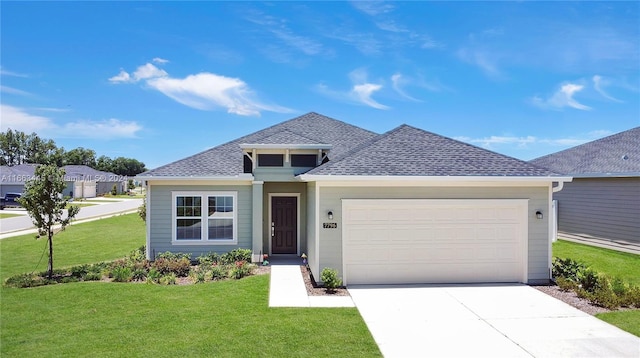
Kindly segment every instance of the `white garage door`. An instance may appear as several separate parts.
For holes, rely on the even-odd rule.
[[[345,199],[343,203],[343,279],[346,284],[446,283],[509,282],[527,282],[527,211],[528,203],[527,199],[479,200],[439,200],[405,199],[399,200],[383,199],[367,200]]]

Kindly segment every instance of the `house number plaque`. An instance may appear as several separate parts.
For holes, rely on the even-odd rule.
[[[323,228],[328,229],[336,229],[337,227],[337,223],[323,223]]]

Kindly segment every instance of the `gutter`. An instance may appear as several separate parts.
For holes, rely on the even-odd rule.
[[[571,182],[573,178],[566,176],[533,176],[529,177],[525,176],[368,176],[346,175],[315,175],[303,174],[296,177],[299,181],[335,182],[361,182],[366,181],[370,182],[377,181],[395,181],[399,182],[416,181],[439,182],[532,182],[559,182],[558,187],[562,188],[562,183],[567,182]]]

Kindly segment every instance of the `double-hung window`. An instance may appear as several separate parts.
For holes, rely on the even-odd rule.
[[[214,191],[210,192],[172,192],[173,205],[172,244],[237,244],[237,192],[223,192]]]

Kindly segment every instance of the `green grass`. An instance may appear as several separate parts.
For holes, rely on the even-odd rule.
[[[185,286],[163,286],[134,283],[127,284],[92,282],[61,284],[27,289],[1,288],[0,312],[0,357],[21,357],[25,355],[42,357],[85,356],[118,357],[122,356],[143,357],[201,356],[206,357],[268,356],[283,357],[310,356],[375,357],[381,354],[356,308],[268,308],[269,275],[261,275],[237,280]],[[54,238],[54,268],[120,258],[144,243],[144,224],[135,214],[131,214],[72,226]],[[33,270],[46,244],[45,240],[34,240],[32,235],[0,240],[0,270],[3,280],[8,276]],[[46,257],[37,270],[46,269]]]
[[[17,214],[5,213],[0,213],[0,219],[15,217],[22,216],[22,215]]]
[[[69,226],[65,231],[55,235],[53,239],[54,245],[54,268],[116,259],[145,244],[145,223],[135,214],[130,214]],[[37,272],[47,270],[47,255],[42,256],[47,247],[46,238],[34,239],[35,234],[0,239],[0,278],[3,282],[7,277],[17,274],[35,271]]]
[[[619,277],[629,283],[636,285],[640,285],[640,255],[622,252],[596,247],[560,240],[553,244],[553,256],[564,258],[570,258],[582,261],[595,270],[606,274],[612,277]]]
[[[553,246],[553,256],[563,258],[570,258],[584,262],[590,267],[596,271],[612,277],[620,277],[628,283],[635,285],[640,285],[640,255],[622,252],[570,242],[568,241],[558,240]],[[640,310],[634,310],[618,311],[607,313],[603,313],[595,316],[622,329],[635,335],[640,337]]]

